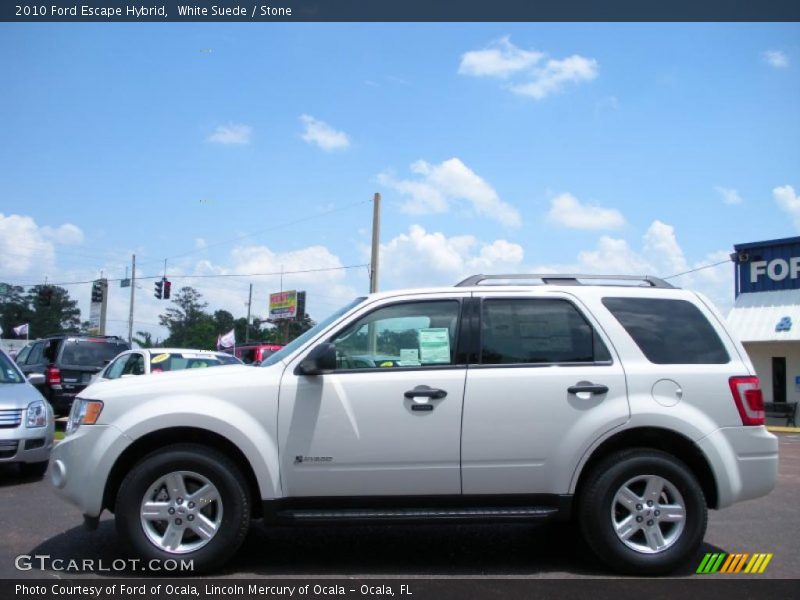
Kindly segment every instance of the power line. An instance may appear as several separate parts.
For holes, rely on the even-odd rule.
[[[328,216],[332,214],[346,210],[369,203],[372,200],[366,200],[357,202],[337,208],[311,215],[270,227],[236,237],[209,244],[181,254],[166,257],[167,260],[172,260],[178,258],[205,251],[207,249],[253,237],[271,231],[281,229],[311,220]],[[149,259],[143,262],[149,263],[163,260],[161,259]]]
[[[665,277],[661,278],[666,280],[681,276],[702,270],[715,267],[724,264],[732,262],[730,259],[725,259],[727,260],[720,261],[716,263],[702,266],[686,271]]]
[[[219,278],[253,277],[268,276],[274,276],[310,273],[353,269],[367,267],[368,263],[350,265],[289,271],[279,271],[263,273],[242,273],[220,274],[171,275],[169,279]],[[88,284],[94,283],[95,279],[89,280],[65,282],[49,282],[45,285],[52,286],[62,286]],[[147,279],[152,280],[161,279],[163,275],[156,275],[154,276],[137,276],[137,281]],[[122,281],[124,278],[107,278],[107,281],[112,282]],[[11,285],[21,285],[19,284],[5,282]]]

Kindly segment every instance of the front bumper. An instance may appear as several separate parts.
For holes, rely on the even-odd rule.
[[[83,425],[57,445],[52,454],[50,477],[56,492],[67,501],[79,508],[82,513],[90,517],[98,517],[102,511],[103,496],[107,479],[116,460],[132,440],[113,425]]]
[[[0,428],[0,463],[36,463],[48,461],[53,448],[54,432],[54,423],[52,418],[47,426],[35,428],[26,428],[24,420],[25,414],[23,411],[23,421],[19,426],[12,428]]]
[[[723,508],[738,502],[756,498],[766,495],[772,491],[777,483],[778,471],[778,439],[763,427],[749,427],[743,426],[718,429],[699,441],[698,444],[710,461],[716,479],[718,495],[717,508]]]

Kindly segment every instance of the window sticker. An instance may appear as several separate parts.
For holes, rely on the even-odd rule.
[[[163,353],[156,356],[151,359],[151,364],[156,364],[162,362],[166,360],[170,357],[170,353]]]
[[[419,351],[420,362],[424,364],[448,364],[450,361],[450,353],[449,328],[427,328],[419,330],[419,337],[420,353]]]
[[[420,366],[419,350],[415,348],[409,349],[400,349],[400,366]]]

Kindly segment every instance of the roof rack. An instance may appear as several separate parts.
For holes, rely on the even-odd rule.
[[[542,283],[525,283],[520,285],[618,285],[625,285],[629,286],[632,284],[620,282],[639,282],[639,287],[646,287],[668,289],[676,289],[673,285],[660,278],[650,276],[579,274],[555,274],[551,273],[533,274],[523,274],[473,275],[456,284],[456,287],[462,287],[479,286],[483,281],[512,280],[540,280]],[[583,283],[584,280],[592,282],[604,282],[602,283]]]

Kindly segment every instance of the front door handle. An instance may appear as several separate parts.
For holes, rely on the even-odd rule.
[[[573,394],[583,393],[602,394],[608,393],[609,389],[606,385],[589,383],[587,382],[581,382],[568,388],[568,393]]]
[[[441,399],[446,397],[447,393],[445,390],[434,388],[424,385],[419,385],[412,390],[406,391],[404,394],[405,398],[410,399],[417,397],[425,397],[433,399]]]

